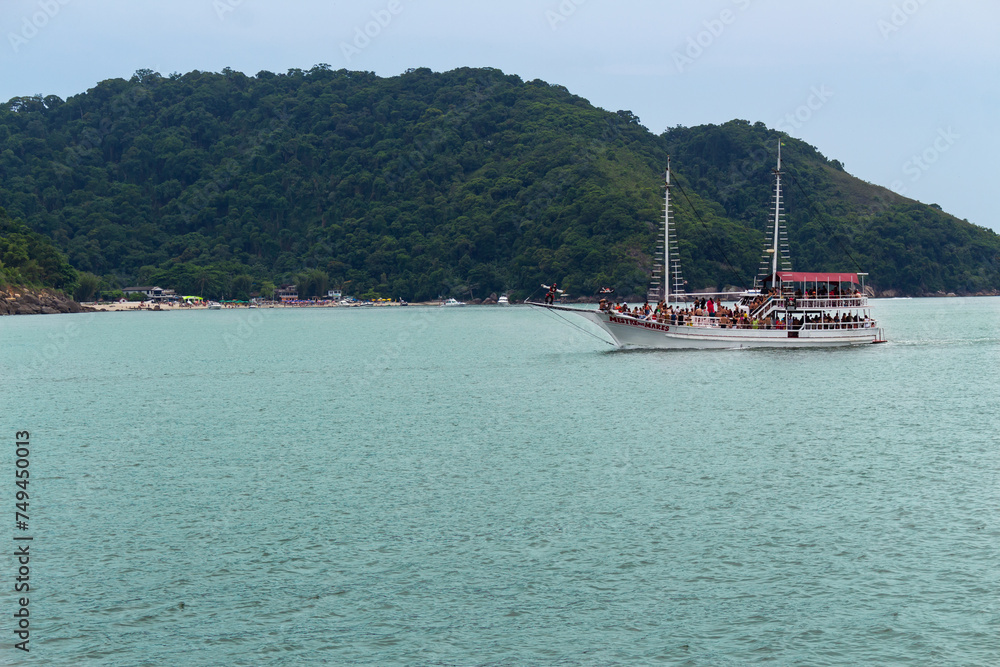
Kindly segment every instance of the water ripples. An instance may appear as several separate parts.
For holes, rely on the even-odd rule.
[[[995,664],[1000,654],[1000,500],[998,299],[880,301],[889,344],[860,349],[620,353],[525,308],[407,309],[281,312],[265,319],[236,350],[223,335],[240,323],[237,311],[91,319],[61,359],[4,386],[3,397],[38,440],[32,463],[45,556],[37,568],[38,650],[49,664],[568,664]],[[16,369],[33,336],[30,318],[5,332],[2,366]]]

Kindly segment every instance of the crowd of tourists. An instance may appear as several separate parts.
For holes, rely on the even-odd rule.
[[[861,317],[857,313],[827,314],[797,317],[783,317],[779,315],[760,317],[753,314],[771,295],[759,295],[746,310],[726,306],[712,298],[695,300],[692,304],[683,307],[679,304],[669,305],[662,301],[654,306],[648,303],[630,308],[626,302],[612,303],[602,298],[599,305],[602,311],[634,318],[638,320],[678,326],[706,326],[739,329],[789,329],[796,330],[804,328],[817,329],[848,329],[867,328],[872,325],[869,316]]]

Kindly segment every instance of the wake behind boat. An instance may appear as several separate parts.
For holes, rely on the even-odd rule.
[[[649,299],[659,301],[655,307],[649,304],[629,309],[626,304],[613,304],[602,298],[599,309],[595,310],[556,305],[547,297],[546,303],[528,302],[534,306],[581,316],[597,325],[609,335],[617,346],[625,348],[672,349],[744,348],[755,347],[832,347],[885,342],[873,316],[864,285],[865,273],[845,272],[792,272],[788,256],[782,208],[781,182],[782,166],[780,144],[775,172],[775,196],[772,245],[765,250],[761,288],[738,293],[684,294],[673,231],[670,196],[671,174],[668,158],[664,215],[662,264],[657,267]],[[779,257],[784,266],[779,270]]]

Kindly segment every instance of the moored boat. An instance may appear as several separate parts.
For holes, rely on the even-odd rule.
[[[647,302],[642,308],[628,308],[626,304],[614,304],[604,299],[596,310],[533,302],[534,306],[578,315],[594,323],[610,336],[616,345],[623,348],[686,349],[769,347],[828,347],[858,345],[885,342],[882,332],[873,316],[864,283],[865,272],[793,272],[790,267],[783,221],[781,188],[782,166],[780,147],[775,171],[775,197],[772,240],[766,251],[758,288],[738,293],[684,294],[677,254],[670,203],[671,173],[668,160],[664,214],[662,263],[658,266],[649,300],[658,302],[654,307]]]
[[[511,304],[507,295],[502,295],[498,298],[497,305],[504,306],[508,306]]]
[[[440,304],[443,307],[450,307],[465,306],[466,304],[453,298],[449,298]]]

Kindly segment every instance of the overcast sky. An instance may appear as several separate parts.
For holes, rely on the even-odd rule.
[[[1000,215],[993,200],[1000,146],[997,112],[1000,107],[1000,5],[996,0],[721,0],[698,1],[606,0],[510,0],[486,2],[447,0],[356,0],[349,2],[310,0],[0,0],[0,99],[39,93],[69,97],[111,77],[128,77],[140,67],[168,73],[231,68],[251,74],[324,64],[391,76],[422,65],[440,72],[462,66],[485,66],[562,85],[605,110],[631,109],[653,133],[678,124],[689,126],[741,118],[782,129],[840,160],[851,173],[1000,232]]]

